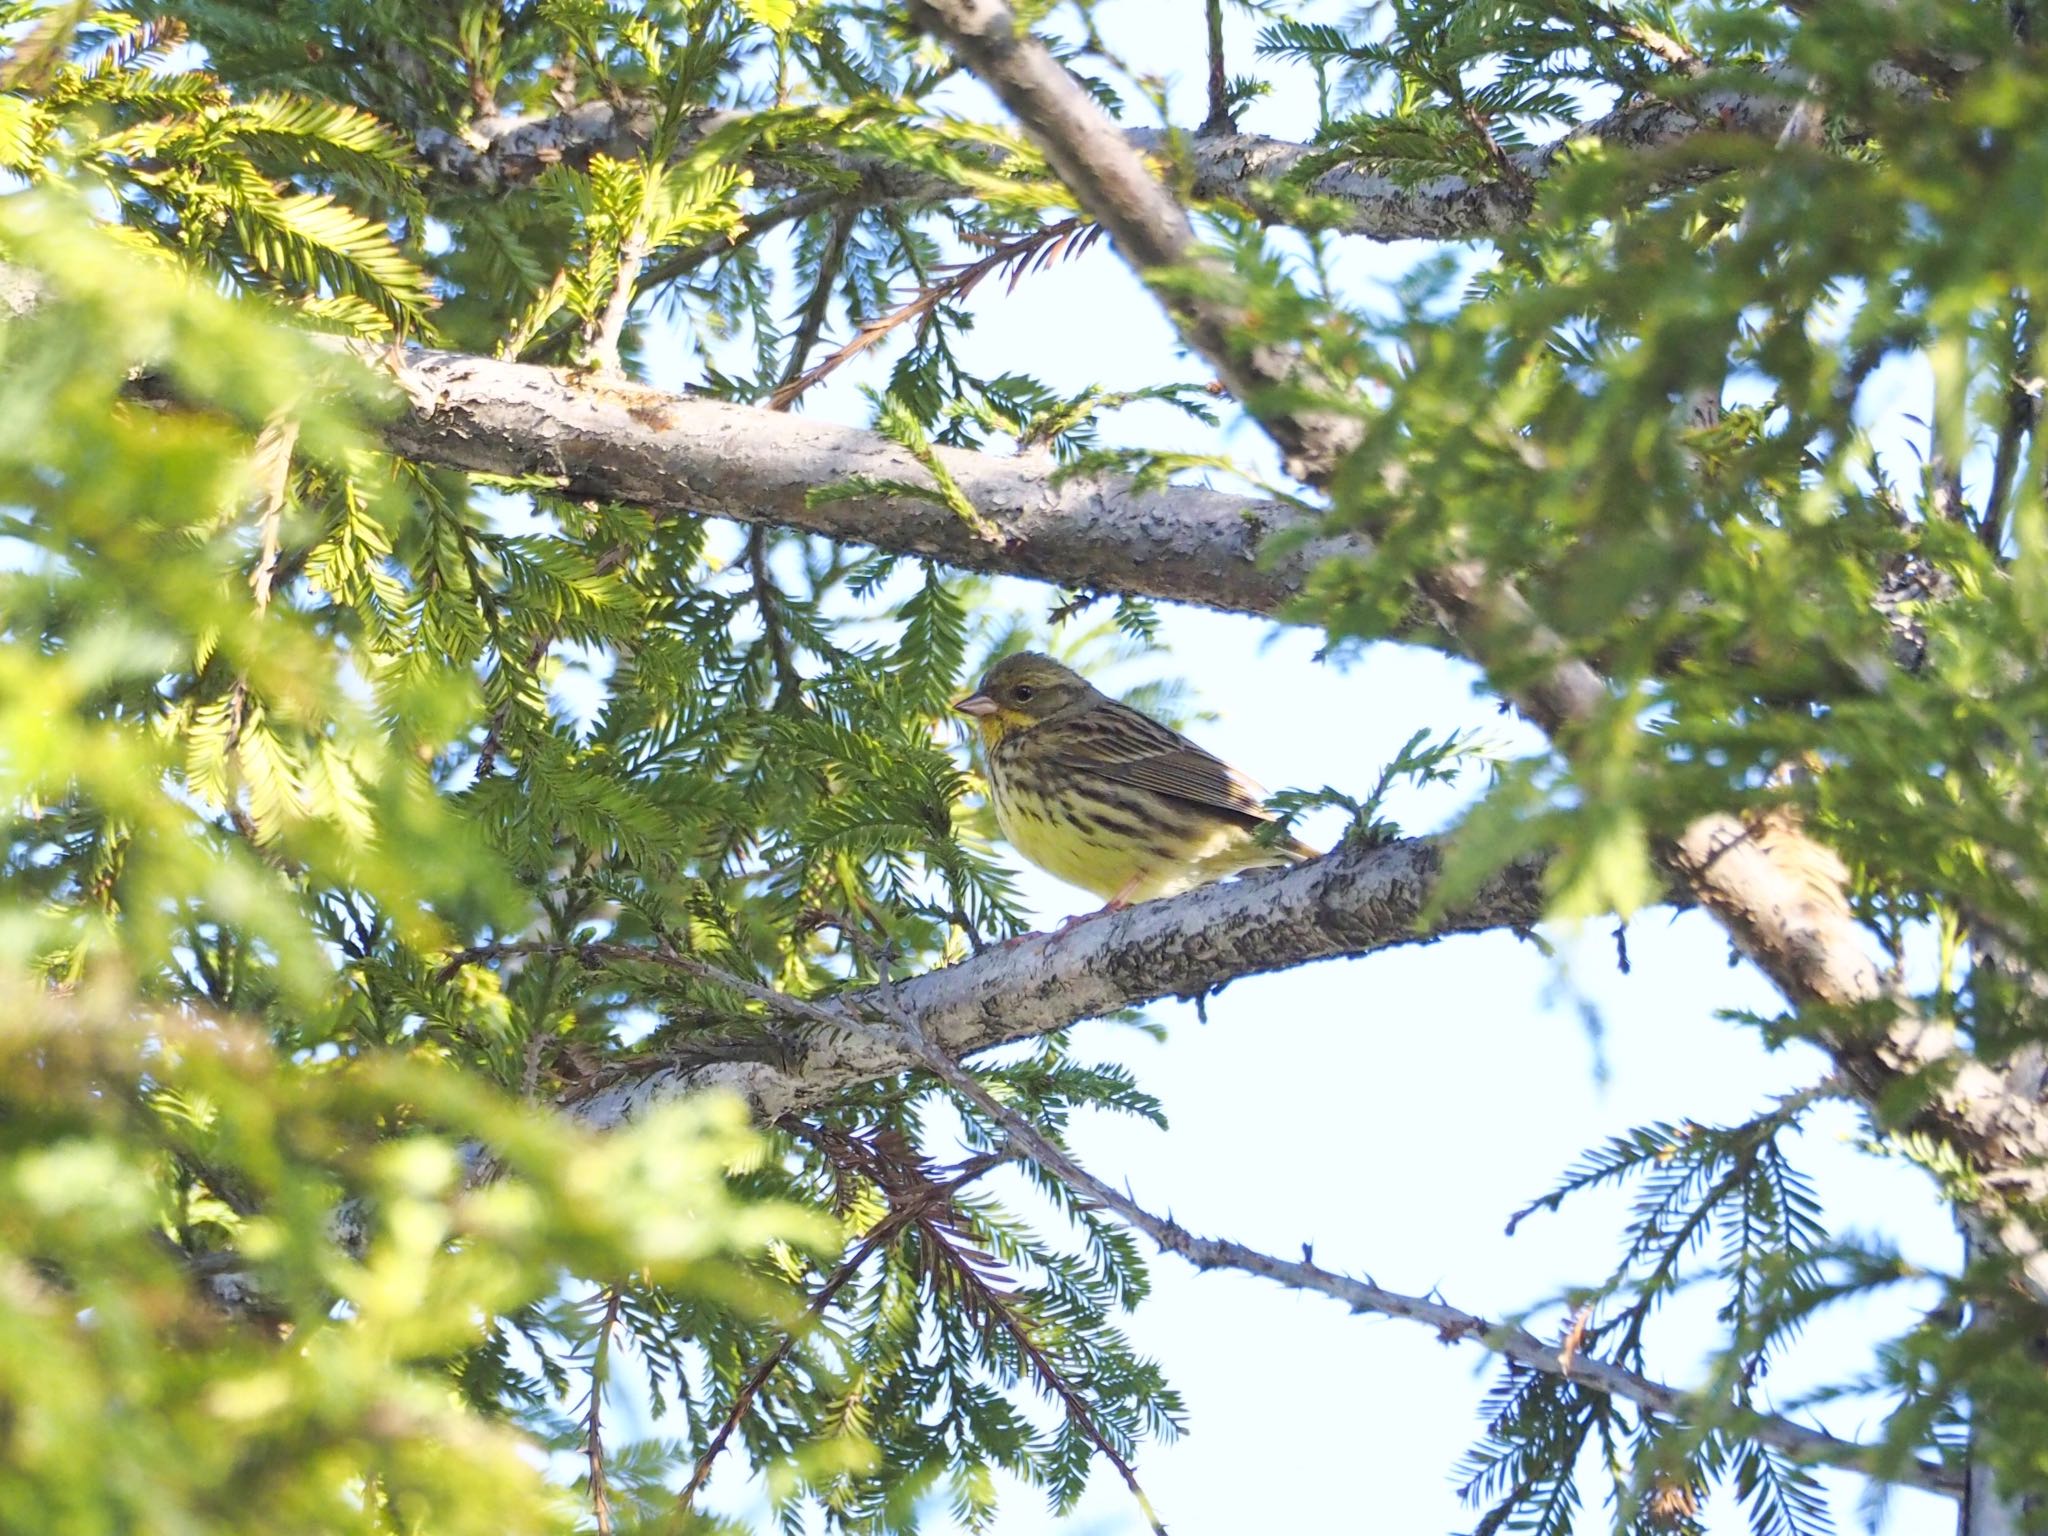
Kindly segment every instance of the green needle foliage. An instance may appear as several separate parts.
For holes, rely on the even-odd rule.
[[[714,1095],[593,1132],[578,1111],[648,1073],[793,1059],[817,1001],[968,958],[1023,925],[978,778],[946,711],[961,682],[1037,635],[988,582],[901,553],[565,495],[390,455],[379,357],[410,342],[559,366],[572,382],[632,394],[640,377],[777,410],[873,350],[872,421],[923,473],[812,486],[813,497],[918,499],[1004,550],[942,449],[1039,450],[1047,474],[1254,471],[1215,456],[1110,449],[1130,405],[1222,420],[1207,379],[982,377],[959,342],[1000,275],[1015,295],[1100,234],[1014,130],[965,120],[954,62],[890,8],[821,0],[151,0],[0,3],[0,1226],[0,1526],[61,1532],[713,1530],[701,1483],[760,1471],[781,1528],[887,1533],[994,1522],[998,1472],[1040,1489],[1057,1512],[1182,1426],[1177,1392],[1120,1330],[1149,1285],[1133,1236],[1037,1166],[1033,1219],[982,1186],[1012,1151],[1001,1126],[920,1075],[884,1077],[767,1125]],[[1355,423],[1360,443],[1319,491],[1280,485],[1312,535],[1370,536],[1372,555],[1323,559],[1292,611],[1342,655],[1377,637],[1446,644],[1413,597],[1424,570],[1481,565],[1607,683],[1603,706],[1538,753],[1500,761],[1447,851],[1448,900],[1518,856],[1545,853],[1556,916],[1622,918],[1668,894],[1656,851],[1704,812],[1730,812],[1782,845],[1802,826],[1840,853],[1807,871],[1889,961],[1899,997],[1995,1067],[2041,1050],[2048,951],[2042,324],[2048,73],[2030,0],[1599,6],[1587,0],[1402,0],[1371,15],[1261,5],[1256,79],[1218,74],[1221,110],[1280,86],[1317,90],[1317,138],[1283,179],[1196,208],[1215,262],[1157,279],[1232,306],[1234,346],[1302,359],[1286,401]],[[1705,1289],[1724,1340],[1682,1417],[1519,1366],[1501,1376],[1462,1480],[1480,1531],[1695,1531],[1708,1495],[1731,1490],[1757,1536],[1827,1529],[1813,1470],[1758,1433],[1769,1369],[1821,1309],[1892,1286],[1932,1305],[1830,1396],[1874,1406],[1873,1478],[1970,1451],[2013,1494],[2048,1495],[2045,1321],[1994,1254],[1938,1277],[1832,1229],[1797,1151],[1818,1104],[1855,1096],[1873,1156],[1910,1160],[1960,1205],[1996,1181],[1915,1117],[1941,1084],[1901,1077],[1886,1094],[1834,1078],[1737,1126],[1652,1125],[1589,1153],[1532,1211],[1608,1186],[1632,1191],[1617,1261],[1534,1313],[1575,1356],[1655,1377],[1664,1304]],[[1164,1120],[1145,1087],[1051,1033],[974,1070],[1055,1142],[1080,1108]],[[1339,286],[1340,188],[1367,184],[1469,243],[1371,296]],[[1421,731],[1383,772],[1274,799],[1285,816],[1336,804],[1378,843],[1389,785],[1458,775],[1478,746]],[[1158,615],[1107,580],[1056,597],[1048,642],[1085,664],[1149,647]],[[1104,110],[1138,117],[1151,61],[1105,57],[1088,11],[1024,6]],[[1503,697],[1530,682],[1538,650],[1513,631],[1455,639]],[[1775,1040],[1839,1041],[1871,1022],[1815,1007],[1746,1023]],[[1932,419],[1903,424],[1887,393],[1912,368],[1932,379]],[[561,143],[491,148],[506,120],[561,115]],[[1192,190],[1201,145],[1166,142],[1166,179]]]

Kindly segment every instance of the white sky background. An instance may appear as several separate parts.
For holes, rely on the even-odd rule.
[[[1090,1169],[1192,1227],[1290,1256],[1312,1241],[1318,1262],[1491,1315],[1521,1311],[1606,1275],[1617,1253],[1624,1201],[1586,1196],[1505,1236],[1503,1224],[1590,1146],[1648,1120],[1734,1121],[1823,1073],[1822,1057],[1804,1046],[1768,1054],[1752,1027],[1717,1021],[1717,1010],[1776,1011],[1776,999],[1707,920],[1654,912],[1631,927],[1632,976],[1619,975],[1607,928],[1554,937],[1561,959],[1502,933],[1239,981],[1209,1003],[1206,1027],[1188,1004],[1153,1007],[1166,1042],[1100,1023],[1077,1031],[1079,1054],[1124,1061],[1168,1109],[1171,1132],[1099,1114],[1078,1119],[1073,1147]],[[1127,1326],[1187,1397],[1190,1432],[1176,1445],[1142,1447],[1136,1470],[1173,1536],[1258,1531],[1436,1533],[1470,1530],[1479,1515],[1456,1500],[1452,1472],[1480,1429],[1475,1411],[1494,1365],[1476,1346],[1447,1347],[1413,1324],[1351,1316],[1335,1302],[1157,1257],[1154,1294]],[[1331,785],[1361,793],[1415,728],[1510,730],[1465,668],[1423,651],[1379,646],[1346,672],[1314,662],[1316,636],[1247,617],[1165,608],[1166,655],[1103,680],[1114,691],[1158,675],[1187,677],[1214,719],[1195,735],[1270,787]],[[983,285],[963,358],[981,372],[1026,371],[1061,389],[1205,379],[1106,242],[1017,286]],[[1854,1118],[1831,1110],[1801,1148],[1836,1230],[1884,1234],[1930,1265],[1952,1264],[1957,1244],[1925,1180],[1845,1146]],[[1099,19],[1111,47],[1171,77],[1174,120],[1188,126],[1203,117],[1202,0],[1110,0]],[[1925,1294],[1828,1316],[1765,1385],[1782,1400],[1867,1367],[1869,1345],[1907,1321]],[[1101,1467],[1077,1513],[1057,1520],[1034,1490],[1006,1488],[1001,1535],[1142,1533],[1146,1527],[1114,1472]],[[1666,1378],[1685,1385],[1715,1340],[1708,1297],[1674,1305],[1653,1346]],[[1109,418],[1106,442],[1211,449],[1214,437],[1164,408]],[[894,348],[807,396],[808,415],[866,425],[858,383],[880,381]],[[1423,250],[1352,239],[1341,270],[1361,302]],[[1300,91],[1254,104],[1244,128],[1300,139],[1315,121],[1307,73],[1281,74]],[[1951,1503],[1908,1491],[1893,1495],[1882,1527],[1893,1536],[1929,1536],[1955,1528]],[[1411,833],[1443,826],[1466,792],[1397,793],[1389,811]],[[1031,870],[1023,886],[1042,925],[1096,903]],[[758,1484],[740,1486],[736,1464],[712,1484],[719,1507],[766,1518]],[[1254,22],[1231,11],[1232,73],[1275,73],[1251,54]],[[1861,1479],[1830,1476],[1839,1529],[1860,1528]],[[1872,1435],[1875,1415],[1839,1404],[1824,1419],[1837,1434]],[[1051,589],[1005,582],[1000,596],[1042,619]],[[1251,464],[1271,463],[1254,428],[1238,423],[1225,444]],[[1748,1528],[1725,1495],[1708,1511],[1715,1536]],[[1606,1529],[1598,1481],[1581,1530]],[[647,348],[658,383],[692,382],[662,368],[659,342]],[[1554,1332],[1561,1308],[1531,1320],[1538,1333]],[[1034,1199],[1021,1180],[1005,1174],[1016,1201]]]

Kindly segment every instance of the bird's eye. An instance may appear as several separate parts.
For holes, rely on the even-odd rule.
[[[1020,704],[1027,702],[1035,695],[1036,689],[1028,685],[1020,685],[1013,689],[1013,699]]]

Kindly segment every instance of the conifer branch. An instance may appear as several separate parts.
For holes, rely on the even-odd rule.
[[[1644,198],[1715,173],[1721,164],[1712,147],[1725,137],[1775,139],[1797,100],[1801,82],[1779,71],[1728,71],[1710,80],[1691,50],[1666,34],[1588,9],[1591,17],[1694,80],[1687,94],[1634,99],[1539,146],[1515,151],[1510,178],[1441,176],[1414,183],[1332,154],[1332,146],[1217,129],[1213,119],[1193,136],[1176,129],[1120,129],[1132,150],[1173,162],[1188,174],[1195,199],[1238,204],[1266,223],[1284,223],[1295,213],[1291,199],[1270,194],[1283,181],[1324,202],[1336,218],[1335,230],[1376,240],[1467,240],[1505,233],[1528,220],[1532,189],[1553,172],[1574,144],[1592,140],[1615,150],[1666,151],[1693,141],[1699,147],[1690,165],[1644,185]],[[437,175],[458,185],[495,191],[527,185],[552,164],[586,165],[597,153],[623,159],[643,152],[652,137],[653,104],[629,99],[616,104],[595,100],[543,119],[491,118],[469,124],[463,136],[432,128],[416,135],[417,151]],[[930,172],[867,155],[813,148],[798,154],[780,149],[751,163],[757,185],[770,189],[802,185],[805,155],[818,175],[848,189],[832,197],[845,205],[930,204],[974,193]],[[703,113],[679,139],[677,154],[748,116],[741,111]],[[1876,78],[1900,96],[1925,95],[1926,86],[1902,68],[1881,65]],[[1303,167],[1333,160],[1310,174]]]
[[[975,1262],[976,1255],[961,1249],[931,1208],[913,1221],[933,1253],[941,1256],[954,1283],[967,1296],[966,1308],[990,1320],[1008,1336],[1045,1391],[1059,1402],[1066,1415],[1099,1454],[1113,1466],[1138,1505],[1153,1536],[1166,1536],[1166,1529],[1140,1483],[1129,1459],[1105,1435],[1088,1403],[1087,1394],[1056,1366],[1012,1301]]]
[[[947,1286],[961,1294],[967,1313],[987,1332],[999,1330],[1008,1337],[1048,1395],[1057,1400],[1080,1433],[1119,1473],[1156,1536],[1166,1534],[1127,1457],[1103,1431],[1083,1389],[1057,1365],[1016,1303],[1017,1297],[988,1272],[1000,1268],[992,1256],[968,1245],[976,1240],[949,1197],[961,1184],[1009,1158],[1006,1151],[983,1154],[961,1166],[968,1173],[944,1186],[936,1184],[933,1166],[896,1132],[886,1130],[866,1141],[826,1127],[798,1126],[798,1133],[821,1149],[837,1168],[872,1182],[884,1191],[894,1211],[901,1211],[908,1220],[899,1230],[915,1230],[922,1243],[923,1268],[936,1300]]]
[[[687,1512],[711,1474],[715,1462],[764,1387],[790,1355],[807,1330],[875,1253],[892,1244],[907,1228],[935,1207],[943,1208],[959,1190],[1005,1160],[1004,1154],[983,1154],[963,1163],[944,1184],[925,1181],[921,1189],[892,1196],[890,1210],[854,1247],[807,1302],[800,1322],[785,1331],[776,1348],[760,1361],[737,1393],[715,1432],[695,1462],[691,1476],[677,1495],[678,1507]]]
[[[781,614],[784,597],[769,568],[769,543],[766,526],[757,522],[749,529],[745,556],[756,608],[776,679],[775,707],[784,710],[800,709],[803,704],[803,684]],[[771,411],[787,411],[801,390],[792,388],[803,375],[807,359],[822,334],[829,309],[832,287],[840,271],[852,226],[852,218],[842,211],[833,217],[808,298],[795,326],[780,383],[771,399]]]
[[[617,256],[617,266],[611,290],[601,314],[583,330],[588,363],[595,372],[608,376],[621,376],[620,348],[625,326],[631,312],[649,250],[643,225],[637,219],[623,236]]]
[[[606,1480],[602,1422],[603,1385],[612,1333],[617,1324],[623,1295],[616,1285],[605,1289],[590,1371],[588,1397],[585,1405],[584,1446],[593,1519],[598,1536],[611,1536],[613,1525]]]
[[[967,567],[1252,612],[1276,612],[1323,554],[1370,549],[1358,540],[1299,545],[1264,569],[1255,557],[1267,532],[1297,529],[1305,519],[1293,508],[1193,487],[1146,488],[1117,474],[1059,475],[1049,455],[1000,456],[935,449],[969,500],[1003,532],[1000,542],[981,538],[938,498],[913,502],[888,489],[815,500],[811,492],[856,476],[901,484],[921,473],[914,457],[877,434],[480,357],[414,351],[399,371],[408,405],[384,425],[386,443],[407,458],[488,473],[538,477],[569,495],[799,527],[828,537],[931,557]],[[1842,1075],[1868,1104],[1897,1104],[1891,1088],[1907,1077],[1942,1081],[1904,1126],[1945,1140],[1985,1175],[1973,1220],[2019,1261],[2031,1292],[2048,1297],[2048,1244],[2031,1213],[2048,1207],[2048,1108],[1989,1066],[1960,1054],[1953,1030],[1941,1020],[1901,1019],[1883,1030],[1871,1028],[1861,1012],[1884,999],[1885,983],[1842,904],[1767,850],[1771,841],[1731,816],[1700,820],[1671,852],[1674,863],[1788,997],[1832,1011],[1843,1023],[1826,1041]],[[1068,975],[1045,1025],[1022,1024],[1013,1039],[1177,989],[1174,983],[1117,994]],[[1452,570],[1433,596],[1456,604],[1460,590],[1489,603],[1511,636],[1529,633],[1511,588],[1487,585],[1482,571]],[[1358,953],[1401,938],[1383,936],[1356,949],[1315,945],[1291,959],[1250,950],[1208,970],[1203,986],[1327,953]],[[842,1086],[901,1069],[850,1062],[821,1070]],[[769,1103],[790,1085],[741,1081],[738,1090]],[[668,1092],[692,1073],[656,1073]],[[620,1103],[635,1103],[643,1085],[622,1086]],[[1537,699],[1535,718],[1558,718]]]
[[[1682,75],[1695,76],[1704,69],[1705,63],[1692,49],[1678,39],[1646,23],[1631,21],[1594,0],[1581,0],[1581,7],[1589,19],[1654,56]]]
[[[996,1099],[971,1073],[926,1038],[909,1012],[896,1010],[896,1034],[933,1074],[999,1125],[1013,1144],[1085,1199],[1113,1213],[1198,1269],[1233,1269],[1332,1297],[1359,1311],[1433,1326],[1445,1344],[1471,1340],[1515,1363],[1569,1380],[1586,1390],[1620,1398],[1676,1422],[1720,1424],[1800,1461],[1849,1468],[1876,1478],[1951,1497],[1961,1495],[1962,1470],[1876,1446],[1847,1440],[1784,1418],[1681,1390],[1579,1351],[1571,1330],[1559,1344],[1549,1344],[1524,1329],[1467,1312],[1433,1297],[1402,1294],[1318,1266],[1306,1246],[1301,1262],[1286,1260],[1229,1240],[1199,1237],[1097,1179],[1014,1109]]]
[[[1525,932],[1541,919],[1544,903],[1541,860],[1518,860],[1485,881],[1465,899],[1438,912],[1441,850],[1433,838],[1345,848],[1296,869],[1255,874],[1107,916],[1055,936],[1040,934],[891,986],[890,1005],[910,1011],[928,1036],[956,1057],[1063,1029],[1081,1020],[1163,998],[1204,996],[1242,977],[1313,961],[1503,928]],[[794,1019],[802,1028],[756,1044],[750,1053],[727,1046],[690,1055],[688,1042],[573,1092],[563,1107],[592,1128],[608,1129],[689,1093],[717,1087],[740,1095],[766,1123],[826,1102],[850,1088],[917,1069],[919,1059],[877,1038],[868,1023],[882,1006],[882,994],[871,986],[807,1000],[790,996],[671,949],[628,944],[509,941],[459,951],[444,962],[443,977],[466,965],[521,955],[570,955],[587,963],[657,967],[729,989],[777,1019]]]
[[[863,323],[854,337],[807,371],[786,379],[771,396],[772,409],[786,409],[806,391],[905,324],[929,315],[939,304],[963,301],[984,278],[1006,267],[1012,268],[1011,289],[1036,258],[1040,269],[1066,254],[1083,252],[1093,240],[1082,219],[1070,217],[999,244],[987,256],[944,271],[947,275],[929,284],[898,307]]]
[[[259,613],[268,607],[279,571],[281,527],[289,498],[293,455],[299,433],[299,421],[287,412],[278,412],[262,427],[251,454],[250,473],[257,495],[258,558],[250,576],[250,587]]]

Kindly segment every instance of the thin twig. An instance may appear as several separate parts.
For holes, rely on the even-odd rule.
[[[1201,133],[1235,133],[1236,124],[1229,107],[1224,37],[1222,0],[1206,0],[1208,63],[1207,89],[1208,93],[1207,115],[1197,131]]]
[[[1660,59],[1682,74],[1689,76],[1697,75],[1705,68],[1704,61],[1684,43],[1654,27],[1625,19],[1594,0],[1580,0],[1581,6],[1588,18]]]
[[[785,411],[796,397],[781,398],[781,391],[802,376],[809,354],[819,339],[830,305],[831,292],[840,270],[854,221],[851,211],[841,210],[833,217],[824,247],[819,256],[817,275],[795,331],[772,408]]]
[[[2031,375],[2034,330],[2030,306],[2023,301],[2014,305],[2005,419],[2000,429],[1989,487],[1976,530],[1980,542],[1995,556],[2003,546],[2004,508],[2017,475],[2021,447],[2026,435],[2037,427],[2041,417],[2043,380]]]
[[[1950,1497],[1962,1492],[1959,1471],[1921,1458],[1900,1458],[1893,1465],[1883,1447],[1846,1440],[1777,1416],[1760,1414],[1683,1391],[1614,1365],[1546,1343],[1520,1327],[1497,1323],[1430,1298],[1401,1294],[1303,1262],[1284,1260],[1231,1241],[1196,1237],[1171,1219],[1159,1217],[1092,1176],[1013,1109],[999,1102],[970,1074],[925,1038],[913,1019],[899,1012],[895,1021],[904,1043],[924,1060],[932,1072],[996,1122],[1039,1165],[1099,1206],[1114,1212],[1165,1249],[1203,1269],[1228,1268],[1263,1276],[1290,1287],[1321,1292],[1360,1310],[1434,1326],[1445,1343],[1473,1340],[1519,1364],[1568,1378],[1581,1387],[1632,1402],[1680,1422],[1726,1416],[1732,1427],[1799,1460],[1848,1467]]]
[[[510,694],[492,714],[477,759],[472,784],[480,784],[493,776],[505,729],[509,723],[514,706],[514,699]],[[552,629],[537,635],[531,646],[527,662],[528,671],[539,665],[552,641]],[[501,651],[500,657],[501,669],[503,660]]]
[[[292,460],[300,429],[298,418],[281,410],[267,421],[258,436],[249,464],[258,494],[259,555],[249,579],[258,613],[267,610],[279,566],[280,538],[283,515],[288,499]]]
[[[621,242],[613,287],[605,309],[596,326],[586,331],[589,363],[598,373],[615,376],[621,374],[620,349],[622,336],[649,252],[644,217],[637,217]]]
[[[266,839],[264,833],[241,803],[238,788],[230,783],[223,799],[224,812],[231,826],[261,860],[273,870],[288,877],[296,877],[303,866],[288,858]],[[238,760],[246,727],[249,705],[246,673],[238,676],[231,692],[229,726],[223,749],[224,756],[230,761]]]
[[[1452,72],[1444,81],[1444,88],[1458,114],[1479,139],[1501,183],[1515,189],[1526,198],[1533,196],[1533,181],[1529,172],[1510,155],[1494,133],[1488,117],[1468,99],[1462,80]]]
[[[688,276],[707,262],[730,253],[781,226],[842,203],[845,194],[835,190],[824,189],[798,193],[745,218],[736,234],[719,234],[699,244],[676,250],[651,264],[643,273],[645,290],[651,291],[665,284]]]
[[[1124,1481],[1155,1536],[1166,1536],[1166,1529],[1127,1459],[1107,1440],[1085,1398],[1051,1362],[1031,1332],[987,1279],[955,1252],[928,1215],[920,1215],[916,1224],[926,1231],[927,1240],[954,1258],[953,1271],[962,1283],[973,1290],[983,1311],[995,1318],[1031,1366],[1044,1388],[1058,1399],[1072,1421],[1098,1453],[1112,1465]]]
[[[1071,217],[1002,244],[977,261],[947,270],[948,274],[890,312],[864,322],[855,337],[799,377],[780,386],[770,398],[771,408],[782,410],[817,383],[906,323],[926,316],[941,303],[961,299],[990,274],[1014,263],[1012,285],[1030,268],[1034,256],[1040,269],[1072,250],[1075,255],[1092,243],[1097,233],[1083,217]]]
[[[751,574],[753,597],[777,681],[774,707],[778,710],[794,709],[802,704],[802,675],[796,667],[780,612],[783,595],[768,570],[768,530],[764,524],[754,524],[748,530],[746,560]]]
[[[719,1427],[696,1462],[691,1477],[678,1495],[679,1506],[687,1511],[709,1477],[713,1465],[756,1397],[840,1290],[851,1281],[872,1255],[890,1242],[934,1205],[945,1205],[960,1188],[1005,1161],[1005,1154],[982,1154],[961,1165],[948,1183],[930,1185],[926,1194],[906,1198],[877,1223],[810,1299],[798,1324],[787,1330],[774,1350],[760,1362],[740,1389]]]
[[[768,568],[768,528],[759,522],[748,529],[746,559],[751,575],[753,595],[777,681],[774,707],[779,711],[800,710],[803,705],[803,679],[795,661],[781,613],[784,596]],[[785,398],[781,394],[802,375],[807,358],[819,340],[829,309],[832,288],[841,268],[855,215],[844,210],[834,214],[809,297],[798,320],[771,410],[786,411],[795,403],[794,393]]]
[[[612,1516],[607,1492],[601,1418],[604,1374],[607,1361],[610,1337],[617,1321],[622,1301],[622,1291],[617,1287],[610,1287],[604,1292],[605,1303],[593,1352],[585,1420],[585,1452],[593,1514],[598,1536],[612,1536]]]

